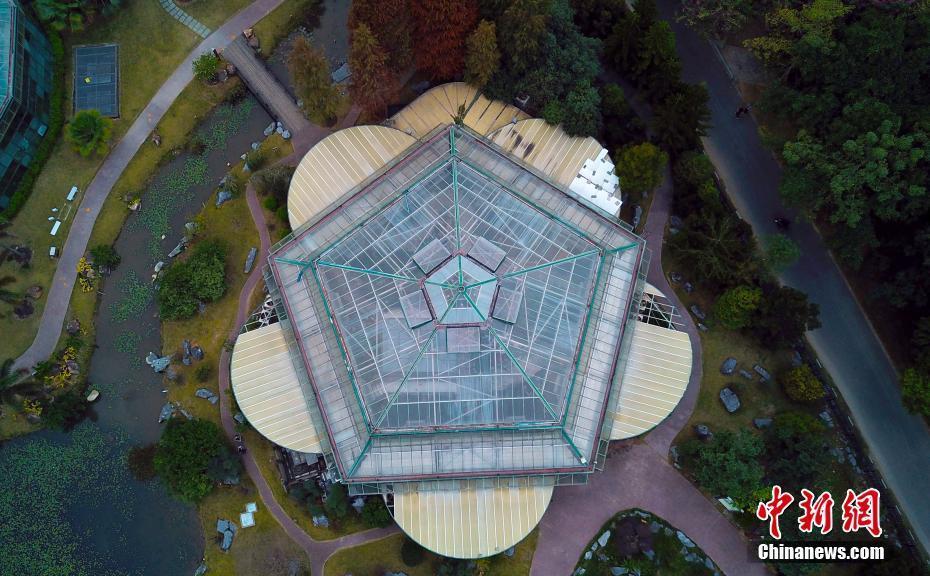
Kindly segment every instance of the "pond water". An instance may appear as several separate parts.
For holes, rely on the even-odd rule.
[[[237,103],[220,105],[196,129],[205,148],[202,153],[183,152],[161,167],[142,198],[142,208],[130,217],[114,247],[123,258],[119,268],[103,283],[96,322],[96,348],[89,367],[89,380],[101,392],[92,421],[85,421],[69,434],[45,431],[7,442],[0,451],[0,574],[73,575],[191,575],[203,556],[203,539],[195,508],[170,498],[157,481],[140,483],[132,478],[125,465],[126,452],[133,446],[155,442],[160,435],[159,410],[166,401],[162,379],[143,362],[146,353],[161,351],[160,324],[156,315],[151,278],[155,264],[166,257],[184,233],[184,227],[210,198],[219,181],[254,141],[259,141],[271,118],[250,96]]]

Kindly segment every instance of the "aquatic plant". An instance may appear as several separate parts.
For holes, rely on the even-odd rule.
[[[112,304],[110,309],[113,322],[121,323],[131,318],[137,317],[145,311],[154,296],[153,287],[148,283],[141,281],[134,271],[130,271],[118,283],[120,298]]]

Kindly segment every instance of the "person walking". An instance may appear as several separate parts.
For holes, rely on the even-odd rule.
[[[734,116],[738,119],[749,112],[749,107],[744,105],[739,107],[738,108]]]

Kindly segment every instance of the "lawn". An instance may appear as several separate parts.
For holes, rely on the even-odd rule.
[[[254,32],[259,38],[262,54],[270,55],[279,42],[289,35],[297,26],[302,25],[311,30],[315,28],[321,11],[321,0],[286,0],[254,26]]]
[[[381,576],[388,571],[405,573],[411,576],[429,576],[436,574],[441,561],[440,557],[427,551],[423,562],[415,567],[406,566],[401,557],[401,547],[406,537],[402,534],[398,534],[355,547],[340,550],[331,556],[325,564],[324,576],[342,576],[347,573],[356,576]],[[538,529],[532,532],[520,543],[516,546],[514,556],[510,557],[500,554],[491,558],[488,573],[493,576],[528,576],[538,536]]]
[[[114,121],[113,132],[114,141],[122,136],[158,88],[199,40],[191,31],[167,15],[157,2],[137,1],[126,4],[114,17],[94,25],[86,32],[66,38],[66,55],[68,75],[66,82],[66,108],[70,110],[72,47],[79,44],[118,43],[120,48],[121,118]],[[11,224],[9,232],[15,236],[14,241],[30,245],[34,252],[31,268],[16,271],[17,282],[7,288],[21,292],[31,285],[40,285],[47,291],[57,263],[46,256],[52,239],[48,234],[51,225],[48,220],[53,208],[58,208],[57,216],[64,221],[53,242],[60,250],[70,228],[72,212],[80,201],[80,196],[71,204],[65,202],[64,197],[72,185],[77,185],[83,191],[93,178],[104,157],[81,158],[63,141],[58,144],[37,181],[31,197]],[[11,315],[0,319],[0,332],[6,336],[0,343],[0,359],[16,357],[28,347],[35,335],[45,302],[43,297],[36,304],[36,312],[28,320],[18,321]]]
[[[214,30],[219,27],[232,16],[250,4],[252,0],[194,0],[187,3],[177,3],[181,8],[190,15],[206,26]]]
[[[210,574],[250,576],[260,574],[267,576],[284,576],[288,574],[288,563],[293,560],[299,561],[304,571],[300,574],[309,574],[309,560],[303,550],[295,544],[265,508],[256,489],[247,476],[243,475],[241,484],[233,487],[218,487],[198,505],[198,512],[205,535],[205,547],[204,558]],[[255,516],[255,527],[239,528],[229,552],[222,552],[216,539],[219,535],[215,528],[217,519],[231,520],[240,526],[239,514],[245,511],[245,504],[253,501],[259,506]]]

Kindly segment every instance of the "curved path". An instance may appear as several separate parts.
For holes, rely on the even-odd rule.
[[[14,363],[14,370],[27,369],[49,357],[57,344],[68,309],[76,278],[77,262],[84,254],[96,220],[108,195],[135,154],[182,91],[193,80],[192,61],[204,53],[225,47],[244,29],[253,25],[281,4],[284,0],[256,0],[231,18],[199,44],[178,66],[135,120],[124,136],[113,148],[87,188],[74,218],[51,284],[37,334],[32,344]]]
[[[530,576],[569,575],[590,541],[611,517],[624,509],[639,508],[654,513],[688,535],[728,576],[763,576],[771,574],[763,564],[748,562],[748,543],[740,530],[707,498],[668,462],[668,451],[675,437],[688,420],[696,403],[703,371],[700,338],[694,323],[667,282],[661,264],[661,249],[672,196],[670,171],[666,170],[665,179],[655,193],[643,234],[652,250],[648,279],[682,312],[682,321],[692,343],[693,367],[688,387],[682,400],[670,416],[644,437],[612,444],[604,471],[591,475],[587,485],[557,488],[540,526],[539,538]]]
[[[789,234],[800,247],[802,256],[797,263],[778,275],[782,282],[806,293],[812,302],[819,304],[822,328],[808,333],[808,339],[839,390],[876,464],[914,529],[915,535],[926,551],[930,551],[930,450],[930,430],[922,419],[906,410],[902,403],[896,370],[844,276],[817,230],[809,223],[797,219]],[[753,117],[734,120],[734,110],[743,103],[728,74],[711,45],[674,18],[677,0],[658,0],[660,12],[674,30],[685,81],[704,82],[708,88],[712,126],[703,144],[726,185],[727,192],[740,214],[752,227],[758,236],[775,233],[773,216],[792,213],[782,204],[779,192],[781,168],[763,145]]]

